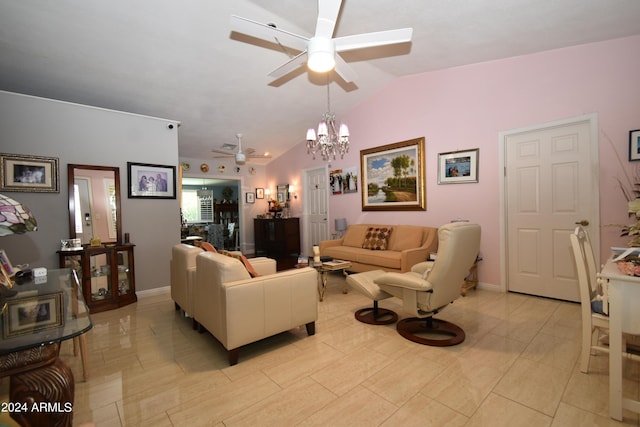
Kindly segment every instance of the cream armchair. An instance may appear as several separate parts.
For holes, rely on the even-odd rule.
[[[465,334],[461,328],[449,322],[432,318],[460,296],[460,287],[478,255],[481,231],[479,225],[465,222],[448,223],[438,229],[438,249],[436,261],[419,263],[413,266],[409,273],[385,273],[374,280],[381,290],[403,300],[403,309],[416,317],[401,320],[397,325],[398,332],[407,339],[424,345],[443,346],[457,345],[465,340]],[[445,339],[432,339],[424,336],[443,336]]]
[[[193,310],[192,287],[195,280],[196,256],[203,251],[201,248],[185,244],[177,244],[172,249],[172,257],[170,263],[171,287],[171,297],[174,302],[176,310],[182,310],[185,315],[192,316]],[[194,321],[193,326],[195,330],[196,325]]]
[[[284,271],[277,273],[251,278],[245,267],[238,259],[211,252],[203,252],[196,257],[196,282],[194,288],[194,316],[202,331],[206,328],[227,350],[230,365],[236,365],[240,347],[259,340],[300,326],[305,324],[308,335],[315,334],[315,322],[318,316],[317,273],[315,269],[309,267]]]
[[[198,327],[193,315],[194,311],[193,292],[193,287],[195,286],[196,270],[196,259],[197,255],[203,252],[202,248],[184,244],[178,244],[172,247],[172,257],[170,262],[171,288],[171,297],[174,301],[176,310],[182,310],[186,316],[191,316],[194,330]],[[276,261],[272,259],[264,257],[248,259],[251,265],[259,275],[275,274],[276,270]]]

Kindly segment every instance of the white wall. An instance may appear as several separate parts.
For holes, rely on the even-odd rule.
[[[168,129],[168,124],[176,121],[143,116],[53,100],[0,91],[0,151],[4,153],[59,157],[60,193],[30,193],[14,192],[5,194],[23,203],[32,211],[38,222],[38,232],[0,238],[0,248],[5,249],[14,264],[28,263],[33,267],[58,268],[57,252],[61,239],[69,237],[67,180],[67,164],[72,163],[93,165],[114,166],[120,168],[123,233],[130,233],[132,243],[136,244],[135,253],[136,283],[137,291],[169,285],[170,248],[180,239],[180,221],[178,199],[160,200],[128,199],[127,194],[127,161],[134,162],[178,166],[178,126]]]

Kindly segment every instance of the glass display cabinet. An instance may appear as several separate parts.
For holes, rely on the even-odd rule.
[[[134,244],[108,244],[97,247],[85,246],[77,249],[61,250],[57,252],[59,256],[59,264],[61,268],[71,268],[77,271],[81,284],[86,303],[92,313],[114,309],[138,301],[135,292],[134,251]]]

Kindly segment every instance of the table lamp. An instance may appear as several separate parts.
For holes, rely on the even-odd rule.
[[[37,222],[30,210],[19,202],[0,193],[0,236],[5,236],[15,234],[23,234],[29,231],[37,231]],[[13,273],[10,263],[6,257],[0,258],[0,269],[4,280],[4,284],[0,286],[0,297],[8,297],[15,295],[15,291],[11,290],[13,283],[11,276]]]
[[[338,233],[339,237],[343,237],[344,232],[347,228],[347,222],[345,218],[339,218],[335,219],[335,229]]]

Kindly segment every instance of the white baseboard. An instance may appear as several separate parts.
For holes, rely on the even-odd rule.
[[[139,291],[136,292],[137,298],[141,298],[159,295],[170,293],[170,286],[166,286],[162,287],[145,290]]]

